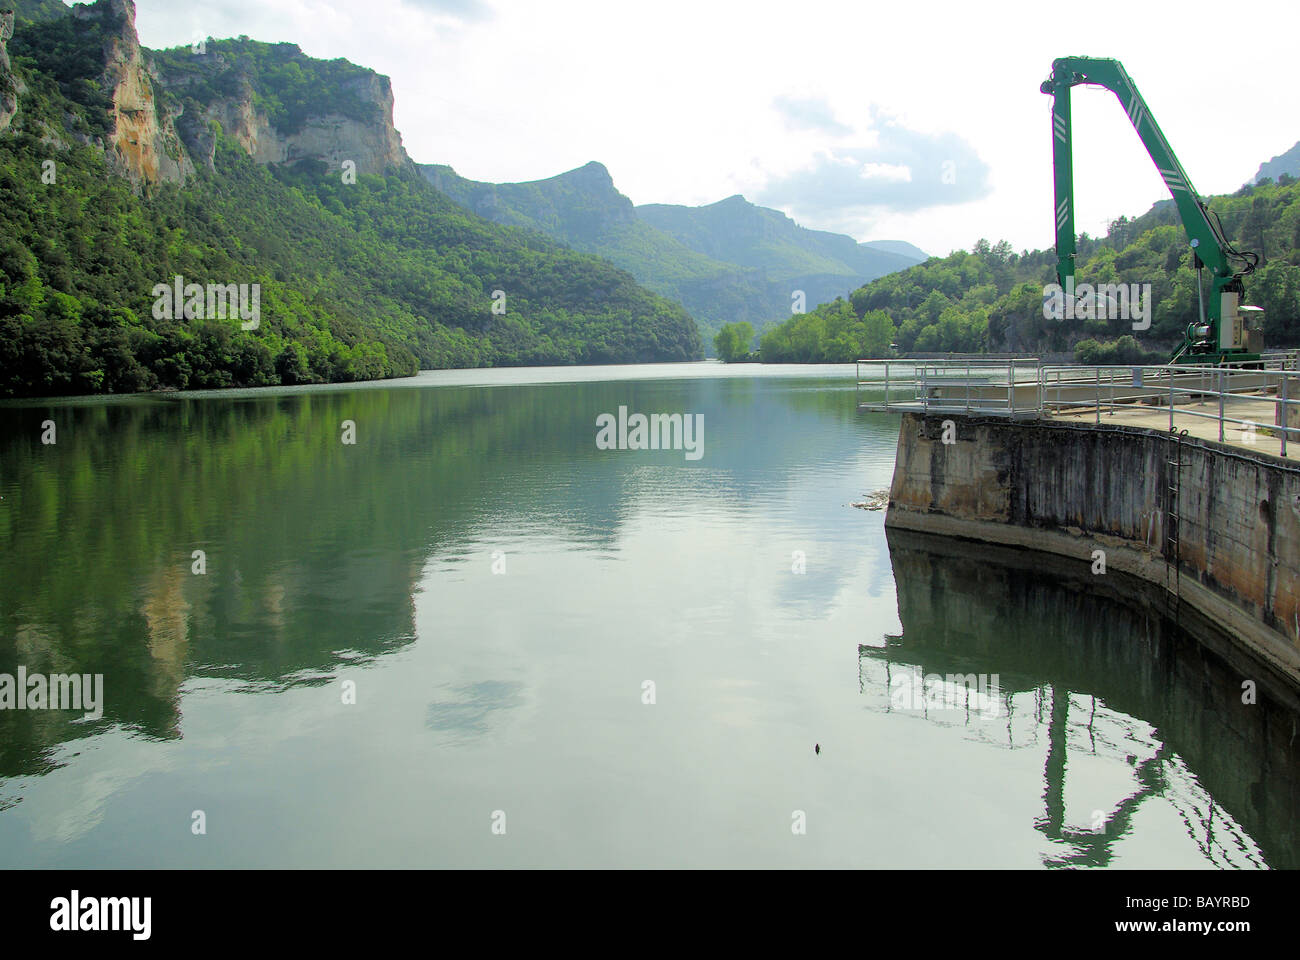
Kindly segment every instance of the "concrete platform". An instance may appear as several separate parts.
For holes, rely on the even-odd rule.
[[[1224,416],[1256,423],[1254,435],[1249,435],[1243,424],[1224,422],[1224,443],[1281,457],[1281,439],[1273,433],[1276,404],[1272,399],[1234,398],[1225,400]],[[1186,429],[1190,437],[1219,442],[1218,399],[1208,399],[1202,403],[1176,404],[1174,408],[1174,427],[1179,431]],[[1169,407],[1138,404],[1124,404],[1112,409],[1102,409],[1099,421],[1104,425],[1123,425],[1168,432],[1170,420]],[[1075,412],[1061,411],[1053,413],[1046,419],[1087,424],[1098,422],[1095,408]],[[1292,434],[1287,443],[1287,459],[1300,459],[1300,436]]]

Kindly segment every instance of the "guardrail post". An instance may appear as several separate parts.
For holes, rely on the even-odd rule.
[[[1287,400],[1289,378],[1284,370],[1281,380],[1280,397],[1280,421],[1281,425],[1280,456],[1287,457],[1287,447],[1289,423]]]
[[[1100,395],[1101,379],[1100,366],[1095,367],[1096,379],[1095,406],[1095,417],[1096,425],[1100,426]]]
[[[1225,408],[1224,386],[1225,380],[1225,372],[1221,367],[1219,371],[1218,398],[1219,442],[1225,442],[1224,418]]]
[[[1172,432],[1174,428],[1174,383],[1175,375],[1173,370],[1169,370],[1169,428]]]
[[[889,403],[889,362],[887,359],[884,364],[885,374],[885,383],[884,404],[886,412],[888,411]]]

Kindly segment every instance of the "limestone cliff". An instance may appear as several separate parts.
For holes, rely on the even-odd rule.
[[[216,145],[210,123],[214,122],[258,163],[289,163],[306,159],[319,160],[338,170],[347,160],[356,164],[356,172],[378,174],[410,163],[393,122],[393,96],[389,78],[343,61],[325,63],[307,58],[295,44],[268,45],[242,41],[210,41],[212,50],[160,53],[160,75],[168,91],[178,97],[193,97],[203,114],[180,124],[183,137],[196,162],[211,166]],[[329,89],[312,89],[308,95],[297,91],[292,111],[280,104],[274,71],[287,63],[328,71]],[[271,114],[268,103],[282,108]],[[232,91],[213,96],[213,90]]]
[[[14,14],[11,10],[0,11],[0,132],[7,129],[17,109],[17,98],[18,90],[16,78],[12,75],[7,49],[7,41],[13,34]]]
[[[321,159],[335,169],[348,160],[355,162],[357,172],[381,174],[386,170],[408,162],[400,137],[393,124],[394,101],[389,78],[370,71],[364,71],[348,81],[349,92],[362,101],[376,105],[377,118],[372,121],[362,121],[336,113],[329,113],[309,118],[300,132],[277,137],[287,161],[305,158]]]
[[[155,52],[142,48],[136,32],[134,0],[97,0],[68,9],[82,52],[75,58],[83,76],[72,75],[70,86],[83,79],[98,93],[81,103],[93,114],[105,111],[102,123],[74,124],[35,120],[32,130],[57,147],[71,139],[93,143],[104,151],[111,167],[140,187],[161,182],[185,183],[199,165],[213,167],[218,131],[226,133],[259,164],[288,163],[306,159],[319,160],[338,170],[350,160],[358,173],[380,174],[410,164],[393,121],[393,95],[389,78],[342,60],[314,61],[292,43],[268,44],[247,40],[208,40],[199,50],[189,45]],[[0,13],[0,132],[11,126],[23,88],[19,77],[10,72],[6,43],[15,23],[12,13]],[[41,49],[66,49],[66,33]]]
[[[110,99],[109,131],[102,144],[111,165],[137,185],[162,181],[183,183],[194,168],[182,145],[174,121],[179,111],[165,107],[156,91],[155,78],[140,46],[135,27],[135,8],[133,0],[99,0],[94,5],[77,5],[70,11],[73,17],[89,23],[96,21],[103,32],[104,69],[99,83]]]

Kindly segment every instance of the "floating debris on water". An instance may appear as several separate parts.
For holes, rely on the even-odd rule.
[[[880,490],[866,496],[865,501],[851,503],[849,506],[873,511],[879,511],[884,509],[888,506],[889,498],[889,490]]]

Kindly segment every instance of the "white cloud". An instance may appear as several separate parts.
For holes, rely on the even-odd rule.
[[[819,97],[797,97],[782,95],[773,99],[773,105],[783,117],[788,125],[794,129],[818,131],[836,136],[851,133],[853,129],[836,119],[828,102]]]
[[[491,8],[482,0],[402,0],[411,6],[428,10],[437,14],[448,15],[455,19],[470,21],[489,19],[492,15]]]
[[[875,162],[869,162],[862,165],[858,175],[864,179],[881,179],[894,182],[911,182],[912,178],[911,168],[906,165]]]
[[[989,194],[988,168],[970,145],[953,133],[931,134],[909,129],[898,119],[873,108],[869,128],[852,138],[864,146],[837,146],[819,152],[811,162],[786,173],[771,176],[753,195],[757,202],[778,207],[805,225],[835,229],[855,235],[866,233],[886,214],[960,205]]]

